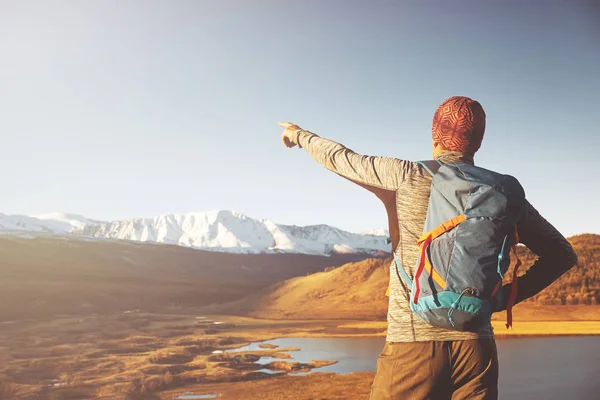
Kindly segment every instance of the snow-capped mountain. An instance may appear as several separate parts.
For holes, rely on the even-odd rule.
[[[36,235],[72,235],[90,238],[134,241],[171,244],[206,250],[239,253],[273,253],[280,252],[325,255],[335,253],[369,253],[379,251],[389,251],[389,246],[386,242],[385,231],[378,230],[365,234],[350,233],[327,225],[301,226],[278,225],[268,220],[253,219],[237,212],[222,210],[199,213],[172,214],[151,218],[142,218],[107,222],[91,220],[81,216],[72,214],[48,214],[33,216],[7,215],[0,214],[0,234],[27,236]]]
[[[30,237],[40,235],[60,235],[71,234],[74,229],[90,225],[102,223],[103,222],[91,220],[75,214],[67,214],[57,213],[32,216],[16,215],[6,215],[0,213],[0,235],[16,235],[24,237]]]

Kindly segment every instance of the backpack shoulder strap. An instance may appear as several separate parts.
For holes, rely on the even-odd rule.
[[[426,161],[417,161],[417,165],[418,164],[426,170],[429,174],[433,176],[443,164],[441,161],[437,160],[430,160]]]
[[[396,266],[397,272],[401,273],[402,279],[409,289],[410,289],[412,285],[412,281],[406,272],[406,271],[400,262],[395,252],[392,252]]]

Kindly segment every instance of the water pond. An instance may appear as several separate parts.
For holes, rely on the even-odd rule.
[[[587,400],[600,399],[600,336],[568,337],[516,338],[497,340],[500,365],[500,376],[499,387],[501,400],[523,399],[536,400],[568,399]],[[281,361],[306,363],[315,360],[337,360],[336,364],[313,369],[311,373],[322,372],[347,373],[363,371],[375,371],[376,359],[384,344],[384,338],[283,338],[263,342],[259,342],[231,351],[256,351],[265,350],[259,344],[270,344],[283,348],[298,347],[302,350],[289,352],[293,358]],[[257,363],[266,364],[273,360],[269,357],[263,357]]]

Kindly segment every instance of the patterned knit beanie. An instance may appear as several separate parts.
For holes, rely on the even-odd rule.
[[[459,96],[455,96],[444,100],[437,109],[434,115],[432,127],[432,138],[434,143],[439,143],[447,150],[465,153],[474,154],[480,147],[484,136],[486,115],[480,103],[467,97]]]

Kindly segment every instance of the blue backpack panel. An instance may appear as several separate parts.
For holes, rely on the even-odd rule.
[[[431,191],[423,234],[417,243],[420,248],[415,275],[411,280],[394,253],[398,271],[410,290],[410,308],[418,316],[432,326],[463,331],[474,331],[491,319],[492,313],[499,310],[502,304],[502,280],[510,264],[510,252],[518,242],[516,227],[525,205],[524,191],[517,179],[465,163],[442,163],[438,161],[417,162],[432,175]],[[513,275],[513,285],[507,309],[508,313],[507,328],[512,324],[511,309],[516,296],[516,273],[520,263],[519,258]]]

